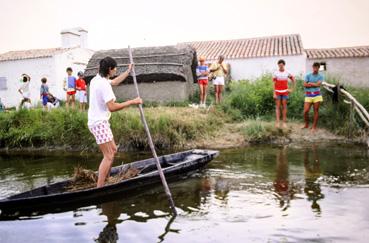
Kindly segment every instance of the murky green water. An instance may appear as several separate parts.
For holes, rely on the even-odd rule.
[[[170,184],[171,189],[180,215],[173,220],[168,213],[167,202],[160,186],[149,190],[138,192],[136,196],[106,203],[76,209],[72,211],[10,221],[0,221],[0,242],[92,242],[97,239],[101,242],[235,242],[369,242],[369,152],[364,148],[339,146],[307,145],[300,147],[256,147],[221,151],[221,155],[209,164],[207,168],[186,180]],[[99,156],[90,155],[48,156],[26,154],[28,155],[0,155],[0,198],[35,187],[68,178],[77,164],[93,169],[97,168]],[[120,155],[116,163],[135,160],[149,156],[148,154]]]

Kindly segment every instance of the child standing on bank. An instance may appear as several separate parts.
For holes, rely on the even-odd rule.
[[[309,128],[309,112],[312,106],[314,111],[313,123],[311,128],[311,132],[316,132],[319,115],[319,109],[322,102],[323,102],[323,98],[320,89],[321,84],[324,80],[324,76],[319,73],[320,63],[315,62],[312,67],[313,71],[306,75],[304,83],[305,91],[304,115],[305,124],[302,128]]]
[[[30,91],[29,84],[30,86],[30,80],[31,80],[30,76],[26,74],[22,74],[21,76],[21,80],[22,84],[18,91],[22,96],[23,98],[20,104],[19,108],[22,109],[25,104],[28,104],[29,108],[31,106]]]
[[[274,92],[273,96],[275,100],[276,108],[276,120],[275,127],[279,129],[280,123],[280,117],[281,103],[282,105],[282,110],[283,128],[287,128],[287,102],[289,98],[289,94],[295,87],[295,79],[293,75],[285,69],[285,65],[286,65],[285,61],[281,59],[281,60],[278,61],[278,70],[274,72],[273,76],[274,88]],[[289,89],[288,84],[289,79],[290,80],[291,80],[293,84],[293,89]]]
[[[86,83],[84,79],[84,73],[81,71],[79,71],[77,75],[78,75],[78,79],[76,81],[77,99],[78,98],[80,104],[79,105],[80,111],[85,111],[87,102],[87,98]]]
[[[67,76],[64,80],[64,89],[66,92],[66,109],[69,110],[69,106],[71,105],[73,110],[75,107],[75,103],[76,85],[76,78],[72,75],[73,73],[73,71],[71,67],[66,68]]]
[[[43,108],[46,112],[47,110],[48,96],[52,94],[49,93],[49,88],[47,84],[46,85],[47,81],[47,80],[44,76],[41,80],[42,85],[41,83],[40,93],[40,97],[42,101]]]
[[[197,79],[200,91],[200,107],[206,108],[206,100],[208,81],[209,68],[205,63],[205,57],[201,55],[199,59],[200,65],[197,66],[196,71]]]

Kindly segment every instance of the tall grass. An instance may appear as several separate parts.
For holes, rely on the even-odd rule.
[[[25,147],[59,146],[73,148],[80,150],[93,150],[97,149],[94,139],[87,126],[87,114],[75,111],[68,112],[63,109],[57,109],[50,112],[45,112],[40,109],[30,110],[31,111],[23,110],[16,112],[0,113],[0,125],[2,128],[0,132],[0,147],[16,148]],[[182,145],[191,140],[208,135],[215,131],[217,127],[221,126],[223,122],[222,117],[215,114],[205,114],[203,111],[186,108],[174,108],[158,107],[158,108],[146,108],[146,116],[152,135],[154,143],[159,149],[173,149]],[[111,124],[115,140],[122,150],[135,149],[147,149],[147,138],[142,125],[138,111],[132,108],[112,114]]]

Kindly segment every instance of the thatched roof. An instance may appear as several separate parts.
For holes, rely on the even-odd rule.
[[[196,76],[195,71],[197,63],[196,51],[188,45],[177,45],[175,46],[152,47],[134,48],[132,50],[133,58],[138,82],[169,81],[173,81],[194,82]],[[99,51],[94,54],[89,61],[85,72],[85,76],[87,81],[91,80],[98,72],[99,61],[103,58],[109,56],[115,59],[118,64],[118,74],[126,70],[129,63],[128,47],[124,49],[116,49]],[[128,82],[132,82],[132,77],[128,78]]]

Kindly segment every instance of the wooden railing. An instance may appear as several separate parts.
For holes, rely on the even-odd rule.
[[[332,93],[334,93],[333,89],[337,89],[338,95],[339,97],[340,95],[344,97],[344,101],[345,103],[350,105],[351,107],[350,112],[349,137],[351,137],[352,128],[354,119],[354,112],[356,112],[368,129],[369,127],[369,113],[357,100],[357,99],[346,90],[341,88],[339,84],[335,85],[336,84],[331,84],[324,81],[322,85],[326,90]],[[369,137],[367,133],[367,144],[369,147]]]

